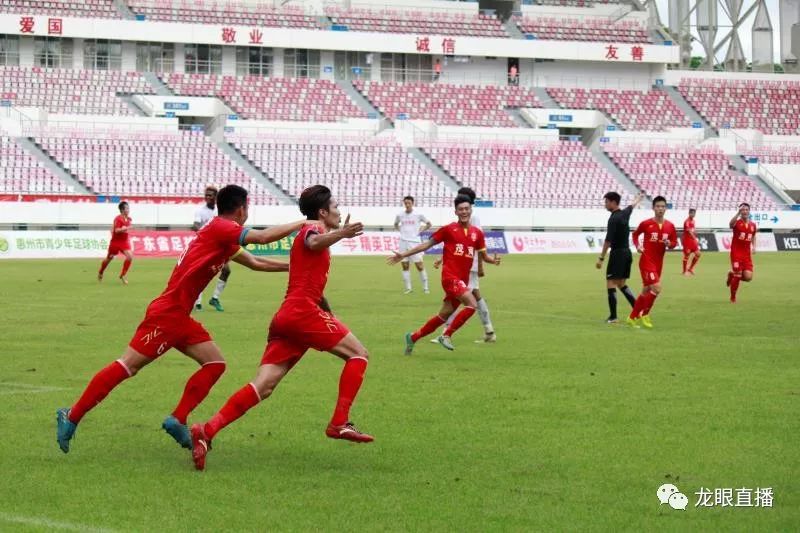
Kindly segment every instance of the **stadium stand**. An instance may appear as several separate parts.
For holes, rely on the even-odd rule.
[[[797,135],[800,130],[800,83],[789,81],[694,79],[682,79],[678,89],[686,100],[707,120],[717,129],[723,128],[756,129],[766,134],[779,135]]]
[[[562,17],[522,17],[516,16],[515,22],[522,33],[532,35],[537,39],[550,40],[588,41],[631,43],[651,43],[652,41],[646,29],[636,20],[624,20],[615,22],[602,18],[577,19]]]
[[[315,17],[306,14],[300,6],[289,5],[278,7],[264,3],[249,3],[226,0],[210,0],[196,2],[165,0],[128,0],[127,3],[131,10],[152,20],[185,22],[200,24],[224,24],[290,28],[320,29]]]
[[[503,109],[510,107],[543,107],[532,89],[513,86],[488,86],[417,83],[375,82],[358,81],[354,82],[355,87],[361,92],[390,119],[395,119],[399,114],[404,114],[411,119],[423,119],[432,120],[440,124],[449,125],[496,127],[516,127],[515,123]]]
[[[6,136],[0,136],[0,192],[7,193],[34,194],[68,194],[74,192],[64,182],[54,175],[38,160],[26,152],[10,138]]]
[[[81,132],[73,132],[67,136],[39,136],[35,140],[49,155],[59,162],[80,181],[97,194],[163,197],[194,197],[209,183],[235,183],[250,189],[253,204],[276,204],[277,200],[260,184],[245,174],[210,140],[201,132],[183,131],[169,134],[157,133],[116,133],[112,135],[79,136]]]
[[[508,36],[497,16],[474,13],[390,9],[376,10],[361,8],[347,8],[336,6],[326,6],[325,13],[335,24],[347,26],[350,31],[430,34],[443,35],[462,35],[467,36],[504,38]]]
[[[664,195],[676,208],[725,209],[738,202],[746,200],[759,209],[777,209],[775,202],[761,190],[750,178],[731,169],[728,157],[716,147],[688,149],[671,146],[605,145],[605,149],[614,162],[649,196]]]
[[[619,125],[628,130],[662,131],[667,127],[691,127],[691,121],[669,97],[664,91],[658,90],[638,91],[632,90],[550,88],[546,92],[564,108],[581,109],[596,109],[605,113]]]
[[[154,91],[139,72],[130,72],[92,70],[29,68],[13,67],[0,67],[0,91],[4,100],[10,100],[14,106],[43,108],[52,113],[112,115],[133,115],[134,113],[121,99],[117,98],[117,94],[152,94]]]
[[[188,96],[216,96],[223,100],[244,118],[266,120],[285,120],[325,122],[336,121],[345,118],[365,118],[366,114],[357,108],[347,95],[334,83],[328,80],[279,78],[267,78],[256,76],[241,77],[200,74],[190,74],[170,73],[164,81],[178,94]]]
[[[62,15],[80,17],[111,18],[122,18],[112,0],[0,0],[0,13],[16,13],[28,15]]]
[[[437,143],[426,148],[431,157],[462,184],[480,191],[483,197],[493,200],[497,207],[560,207],[597,208],[599,198],[609,190],[619,190],[619,184],[579,141],[557,141],[552,143],[504,144],[500,143],[477,147],[468,147],[445,143]]]
[[[772,164],[800,164],[800,146],[783,145],[771,146],[763,145],[755,148],[740,148],[739,153],[746,157],[757,157],[761,163]]]
[[[388,205],[408,194],[416,197],[420,206],[449,205],[452,194],[433,174],[395,142],[350,143],[319,139],[305,141],[285,142],[279,139],[248,138],[243,136],[228,138],[240,151],[285,190],[296,197],[306,187],[319,182],[326,183],[337,192],[337,197],[341,203],[349,206]]]

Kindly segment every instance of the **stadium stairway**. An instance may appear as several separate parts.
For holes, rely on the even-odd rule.
[[[113,0],[113,4],[117,10],[123,18],[129,20],[133,20],[136,18],[136,14],[132,11],[125,1],[126,0]]]
[[[519,28],[511,16],[507,21],[502,23],[502,27],[509,36],[514,39],[525,39],[525,36]]]
[[[158,96],[174,96],[175,94],[159,76],[152,72],[141,72],[142,75],[148,83],[152,86]]]
[[[350,98],[356,105],[360,109],[370,116],[375,116],[381,118],[385,118],[385,115],[374,106],[367,97],[356,88],[351,81],[345,80],[337,80],[336,83]]]
[[[675,87],[671,86],[666,86],[662,88],[677,106],[682,111],[690,118],[692,122],[699,122],[703,124],[704,132],[704,138],[714,137],[718,137],[718,131],[709,124],[699,113],[695,108],[690,105]]]
[[[144,110],[137,105],[134,99],[133,95],[120,94],[122,95],[118,95],[118,98],[125,102],[134,113],[139,116],[149,116]]]
[[[536,96],[541,103],[543,108],[548,109],[560,109],[562,108],[550,95],[545,88],[541,87],[533,87],[534,92]]]
[[[462,185],[454,178],[454,177],[441,166],[433,160],[427,152],[418,147],[408,147],[406,149],[409,154],[432,172],[440,181],[443,185],[453,191],[454,195]]]
[[[633,196],[643,192],[618,166],[617,166],[603,149],[599,143],[596,143],[589,148],[592,154],[609,172],[619,183],[622,188]]]
[[[505,108],[505,110],[518,126],[524,128],[533,128],[533,125],[529,123],[521,112],[519,108]]]
[[[787,205],[795,203],[794,199],[784,190],[773,185],[762,177],[760,173],[748,177],[768,196],[776,203],[782,205]],[[731,167],[741,174],[747,176],[747,164],[743,156],[736,154],[732,154],[728,156],[731,163]]]
[[[49,170],[77,193],[79,194],[94,195],[96,193],[87,187],[72,174],[53,158],[39,145],[31,138],[18,137],[14,139],[18,145],[24,150],[40,161]]]
[[[237,148],[223,139],[217,139],[210,136],[209,138],[220,147],[220,148],[243,172],[263,185],[269,192],[273,196],[278,200],[281,205],[297,205],[297,200],[285,190],[278,186],[275,181],[248,158]]]

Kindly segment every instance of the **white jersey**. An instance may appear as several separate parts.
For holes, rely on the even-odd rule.
[[[194,222],[198,225],[198,229],[204,227],[209,221],[215,217],[217,213],[216,208],[209,208],[207,204],[203,204],[195,213],[194,218]]]
[[[477,227],[482,230],[480,221],[477,215],[473,212],[470,221],[470,225]],[[473,258],[473,263],[471,268],[471,272],[478,272],[479,254],[475,254]]]
[[[423,215],[414,211],[410,213],[404,211],[397,215],[395,221],[395,225],[399,226],[400,234],[400,240],[407,242],[420,243],[420,226],[429,224],[429,220]]]

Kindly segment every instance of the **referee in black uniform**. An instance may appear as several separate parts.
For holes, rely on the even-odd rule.
[[[611,251],[606,274],[609,311],[608,324],[617,323],[617,303],[616,290],[618,287],[633,308],[635,297],[626,283],[631,274],[632,257],[630,246],[630,229],[629,220],[634,208],[642,201],[643,195],[639,194],[631,205],[621,210],[619,206],[621,198],[618,192],[609,192],[604,197],[606,209],[611,212],[607,226],[607,232],[601,253],[596,263],[596,268],[600,270],[610,247]]]

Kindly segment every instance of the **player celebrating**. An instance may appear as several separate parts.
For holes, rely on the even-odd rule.
[[[487,255],[484,235],[481,229],[471,225],[472,205],[470,197],[465,195],[458,195],[454,201],[455,211],[458,221],[442,227],[433,234],[430,239],[405,252],[394,251],[394,256],[387,259],[387,263],[396,264],[405,258],[424,251],[441,242],[444,242],[443,265],[441,283],[446,295],[439,313],[430,319],[416,332],[406,334],[406,355],[411,355],[415,343],[420,339],[432,333],[439,327],[453,314],[461,303],[465,307],[460,311],[439,339],[439,343],[448,350],[454,350],[451,339],[452,335],[472,317],[476,310],[477,303],[468,285],[470,270],[474,256],[479,253],[485,262],[496,265],[500,265],[500,258],[495,255],[493,259]]]
[[[209,186],[205,188],[204,197],[205,203],[196,210],[192,229],[196,232],[206,225],[216,214],[216,199],[218,191],[216,187]],[[230,264],[226,262],[222,269],[213,294],[209,302],[210,305],[220,312],[224,311],[219,298],[226,285],[231,272],[229,265]],[[202,301],[203,295],[201,290],[195,303],[195,309],[202,310]]]
[[[127,285],[128,281],[126,275],[131,265],[133,258],[129,238],[129,231],[132,221],[128,202],[122,201],[118,206],[120,214],[113,221],[112,234],[106,258],[102,262],[98,274],[98,281],[102,281],[104,272],[110,263],[117,254],[121,253],[126,257],[119,277],[123,284]]]
[[[695,219],[696,209],[692,208],[689,211],[688,217],[684,222],[682,238],[683,255],[682,266],[682,272],[684,276],[694,276],[694,268],[701,256],[699,244],[699,240],[696,233]]]
[[[610,259],[607,267],[606,278],[609,309],[610,313],[606,323],[613,324],[618,323],[616,290],[618,287],[633,308],[635,304],[635,297],[626,283],[629,278],[632,261],[629,242],[630,234],[629,220],[634,208],[641,202],[643,195],[638,194],[633,203],[624,209],[619,208],[621,197],[618,192],[610,192],[604,195],[605,208],[611,212],[607,225],[607,232],[603,245],[602,251],[596,262],[596,268],[601,269],[606,254],[611,248]]]
[[[755,223],[750,220],[750,205],[746,203],[741,203],[737,214],[731,219],[729,226],[733,231],[733,237],[730,254],[732,269],[728,272],[726,285],[730,287],[730,303],[736,303],[736,295],[741,281],[750,282],[753,278],[753,267],[752,254],[756,254],[756,238],[757,228]]]
[[[414,197],[406,196],[403,200],[405,210],[396,216],[394,224],[395,229],[400,231],[400,239],[399,243],[401,252],[407,250],[421,242],[420,232],[430,229],[433,224],[422,214],[414,212]],[[423,254],[420,253],[401,262],[403,279],[405,288],[404,294],[410,294],[412,290],[411,279],[409,268],[412,260],[418,270],[424,293],[429,294],[429,282],[427,273],[424,267]]]
[[[190,412],[202,401],[225,370],[225,361],[219,349],[203,326],[190,316],[193,303],[197,295],[221,269],[225,262],[231,259],[251,269],[270,272],[288,270],[288,263],[255,257],[240,247],[252,243],[263,244],[276,241],[302,228],[307,222],[301,221],[263,230],[250,230],[241,226],[248,217],[247,190],[235,185],[229,185],[219,191],[218,202],[219,214],[200,231],[178,260],[165,289],[148,307],[145,316],[121,358],[108,365],[94,376],[77,402],[70,409],[62,408],[57,411],[57,441],[63,452],[67,453],[78,424],[86,413],[102,401],[114,388],[173,347],[197,362],[201,367],[188,381],[182,396],[174,411],[167,417],[162,426],[180,445],[187,448],[191,446],[186,420]]]
[[[368,361],[368,352],[358,339],[333,314],[324,296],[331,260],[330,247],[341,240],[363,234],[363,224],[349,222],[349,215],[342,228],[338,202],[332,197],[330,189],[322,185],[316,185],[303,190],[299,200],[300,211],[311,221],[318,221],[317,225],[306,225],[295,238],[290,254],[288,289],[283,303],[272,319],[269,329],[267,344],[255,379],[234,393],[220,410],[205,424],[194,424],[191,428],[193,459],[198,470],[203,470],[211,441],[219,431],[242,416],[250,409],[270,396],[283,378],[303,356],[309,348],[332,353],[345,361],[339,384],[339,394],[332,418],[325,432],[328,437],[359,442],[373,442],[373,436],[360,432],[349,420],[350,408],[362,384]]]
[[[662,196],[657,196],[653,200],[654,217],[641,222],[633,234],[633,241],[641,254],[639,262],[639,267],[643,282],[643,289],[635,303],[633,309],[626,322],[629,326],[638,327],[638,321],[646,328],[652,328],[653,324],[650,318],[650,311],[661,290],[660,278],[662,273],[664,256],[667,248],[672,249],[677,246],[677,233],[674,224],[664,218],[667,207],[666,199]],[[639,239],[644,234],[644,243],[640,246]]]

